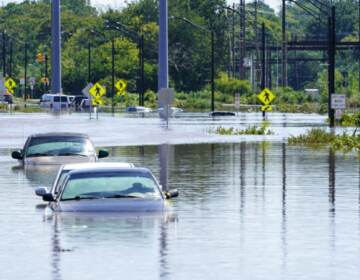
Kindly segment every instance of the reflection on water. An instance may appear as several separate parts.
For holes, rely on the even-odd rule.
[[[0,150],[0,160],[3,167],[0,171],[0,245],[2,249],[0,255],[1,279],[78,279],[82,278],[91,279],[239,279],[358,279],[360,275],[358,263],[360,251],[360,165],[357,155],[343,155],[326,148],[318,150],[289,146],[283,143],[242,143],[232,144],[171,145],[155,146],[113,147],[109,149],[110,157],[105,161],[125,161],[150,168],[166,188],[179,188],[180,196],[171,202],[172,212],[154,216],[142,215],[131,216],[117,215],[61,214],[44,216],[44,210],[35,208],[41,202],[33,194],[34,187],[50,179],[50,170],[29,172],[15,168],[7,150]]]

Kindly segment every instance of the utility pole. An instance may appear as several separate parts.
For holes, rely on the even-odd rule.
[[[91,81],[91,44],[89,41],[88,46],[88,83],[92,82]]]
[[[10,78],[12,76],[12,72],[13,56],[13,43],[12,39],[10,39],[9,54],[9,67],[8,72]]]
[[[262,47],[261,58],[262,62],[261,81],[261,88],[263,91],[266,87],[266,44],[265,29],[265,25],[266,24],[262,23]],[[262,114],[264,121],[266,117],[266,112],[264,111],[262,111]]]
[[[158,73],[158,90],[164,88],[168,88],[168,5],[167,0],[160,0],[159,7],[160,14],[159,15],[159,51],[158,64],[159,68]]]
[[[232,18],[232,38],[231,42],[232,46],[232,77],[235,78],[236,68],[235,48],[235,11],[234,13],[235,7],[235,3],[233,3]]]
[[[257,81],[257,75],[259,56],[259,47],[258,38],[259,40],[258,33],[258,29],[257,24],[258,26],[257,12],[258,4],[258,0],[254,0],[254,25],[255,43],[256,47],[255,60],[255,67],[253,77],[253,90],[255,90],[256,91],[258,86]]]
[[[246,22],[245,24],[246,16],[246,11],[245,0],[240,0],[240,6],[239,4],[240,14],[240,63],[239,68],[240,80],[245,80],[245,74],[244,59],[246,55],[246,47],[245,43],[246,29]]]
[[[24,52],[24,98],[23,96],[25,103],[27,99],[27,71],[28,59],[27,50],[28,46],[26,42],[25,41]]]
[[[52,73],[51,86],[51,94],[58,94],[62,93],[61,74],[61,27],[60,4],[60,0],[52,0],[52,11],[51,26],[52,48],[52,56],[51,60],[52,68],[51,75]]]
[[[48,72],[48,56],[49,55],[45,54],[45,92],[48,92],[49,83],[50,83]]]
[[[112,45],[112,93],[111,97],[112,101],[112,107],[111,111],[113,116],[115,111],[114,107],[114,103],[115,87],[115,54],[115,41],[113,37],[111,41]]]
[[[332,96],[335,92],[335,66],[336,44],[336,27],[335,10],[335,6],[331,6],[331,13],[328,19],[329,32],[328,35],[328,115],[330,122],[329,124],[331,128],[335,126],[334,108],[333,110],[331,107],[331,102]]]
[[[266,88],[266,44],[265,29],[265,25],[266,24],[262,23],[262,40],[261,57],[261,64],[262,68],[261,75],[261,88],[262,90]]]
[[[282,0],[282,87],[287,87],[288,83],[287,78],[287,45],[286,26],[286,0]]]
[[[6,69],[6,34],[4,30],[2,33],[2,52],[3,68],[3,77],[5,78],[7,76]]]
[[[139,47],[138,45],[139,53],[139,71],[140,73],[138,82],[139,100],[139,104],[140,106],[144,106],[144,91],[145,87],[144,82],[145,82],[144,75],[144,35],[141,35],[139,38]]]
[[[213,30],[211,30],[211,111],[214,112],[215,110],[215,99],[214,101],[215,95],[215,44],[214,39],[215,41],[215,35]]]

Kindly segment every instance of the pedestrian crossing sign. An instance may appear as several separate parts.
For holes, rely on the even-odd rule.
[[[269,89],[266,88],[258,94],[257,97],[259,100],[259,101],[265,105],[269,105],[276,97]]]
[[[100,83],[96,83],[89,89],[89,93],[95,98],[93,99],[98,99],[106,94],[106,90],[105,87],[103,87]]]
[[[5,86],[8,91],[8,92],[13,93],[14,93],[14,89],[16,86],[16,82],[11,78],[7,78],[4,85],[5,85]]]
[[[272,106],[270,105],[264,105],[260,107],[260,110],[264,112],[268,112],[273,110]]]
[[[104,105],[104,101],[100,98],[95,98],[91,100],[93,106],[99,106]]]

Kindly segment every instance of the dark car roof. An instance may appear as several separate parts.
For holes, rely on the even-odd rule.
[[[97,170],[94,168],[74,170],[69,172],[70,177],[72,175],[89,174],[87,173],[96,174],[103,174],[115,172],[120,172],[127,173],[125,172],[138,173],[142,173],[140,172],[146,173],[150,173],[151,175],[151,171],[149,169],[145,168],[131,167],[133,168],[114,167],[111,167],[107,168],[99,168],[99,170]]]
[[[74,137],[89,138],[88,135],[80,133],[58,133],[54,132],[56,133],[46,133],[34,134],[29,137],[33,137],[36,138],[47,137]]]

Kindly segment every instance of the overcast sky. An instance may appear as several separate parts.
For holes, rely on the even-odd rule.
[[[119,8],[125,5],[125,2],[127,1],[131,2],[131,0],[95,0],[91,0],[91,3],[96,6],[103,9],[109,7],[115,8]],[[265,3],[267,3],[273,8],[278,11],[278,8],[281,2],[281,0],[265,0]],[[0,0],[0,4],[4,5],[10,2],[21,2],[21,0]],[[228,0],[226,1],[230,4],[234,3],[233,2],[237,3],[240,1]],[[244,0],[247,2],[251,2],[253,0]]]

